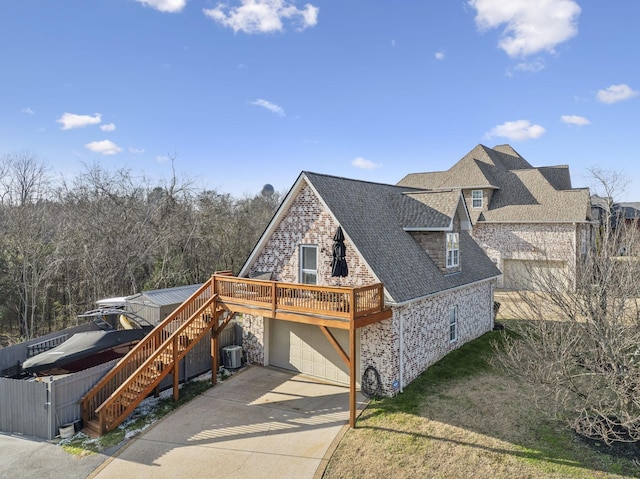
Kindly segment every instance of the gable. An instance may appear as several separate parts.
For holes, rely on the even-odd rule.
[[[318,285],[338,285],[338,278],[331,278],[331,268],[333,237],[339,224],[311,187],[303,180],[288,203],[274,218],[268,230],[268,235],[263,237],[254,251],[259,249],[259,253],[252,256],[251,261],[244,265],[240,274],[253,277],[258,273],[270,273],[273,280],[295,283],[300,282],[300,245],[316,245],[318,253],[317,264]],[[355,286],[380,282],[372,273],[371,269],[363,260],[346,234],[345,243],[350,274],[347,278],[340,278],[340,284],[344,286]]]
[[[361,181],[307,172],[303,172],[290,191],[241,271],[242,276],[254,271],[276,271],[279,280],[296,282],[297,248],[304,241],[315,242],[323,253],[323,271],[317,271],[324,284],[334,284],[327,274],[333,235],[338,225],[343,227],[350,275],[342,279],[341,285],[354,285],[382,282],[392,302],[401,303],[498,276],[501,273],[465,231],[460,236],[461,259],[463,272],[444,276],[429,255],[404,227],[402,219],[398,214],[398,198],[407,193],[421,193],[409,188]],[[459,199],[450,215],[460,215]],[[418,214],[423,220],[431,214]]]
[[[460,188],[465,189],[465,198],[472,189],[483,189],[483,195],[488,201],[482,209],[470,210],[473,224],[480,222],[563,222],[578,223],[588,221],[590,217],[588,191],[584,189],[572,189],[568,166],[559,166],[534,168],[509,145],[501,145],[491,148],[482,145],[478,145],[448,170],[444,172],[412,174],[406,176],[398,185],[415,187]]]

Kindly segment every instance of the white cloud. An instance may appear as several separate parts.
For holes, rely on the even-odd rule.
[[[179,12],[186,6],[187,0],[136,0],[137,2],[154,9],[162,12],[171,13],[175,13]]]
[[[105,132],[115,131],[116,127],[114,123],[108,123],[110,124],[105,124],[100,126],[100,129]]]
[[[94,141],[89,143],[84,146],[93,152],[98,153],[105,155],[114,155],[121,152],[122,148],[118,147],[115,143],[109,140],[104,140],[100,141]]]
[[[394,47],[396,46],[396,42],[395,39],[392,39],[391,42],[391,46]]]
[[[493,128],[492,130],[485,135],[488,138],[499,137],[503,137],[513,141],[523,141],[540,137],[546,132],[545,128],[539,125],[533,125],[527,120],[518,120],[516,121],[506,122]]]
[[[445,53],[443,51],[439,51],[435,53],[435,58],[438,60],[444,60],[445,56]]]
[[[581,126],[588,125],[591,123],[587,118],[581,116],[575,115],[562,115],[560,120],[564,123],[571,125]]]
[[[33,115],[35,112],[29,107],[22,109],[22,112],[28,114]]]
[[[135,154],[141,154],[145,153],[145,151],[144,149],[132,148],[134,147],[129,147],[128,150],[130,153]]]
[[[257,99],[257,100],[249,102],[252,105],[259,106],[268,110],[282,117],[285,116],[284,110],[279,106],[268,101],[263,99]]]
[[[56,121],[62,124],[61,130],[69,130],[69,129],[85,127],[89,125],[97,124],[101,123],[101,114],[97,113],[93,115],[79,115],[66,112]]]
[[[633,97],[638,95],[638,92],[631,89],[628,85],[624,84],[620,84],[616,85],[612,85],[608,87],[597,92],[597,97],[598,101],[609,104],[629,99]]]
[[[297,22],[298,26],[297,30],[302,30],[316,25],[319,8],[307,3],[303,9],[299,9],[291,2],[287,0],[241,0],[241,6],[235,7],[229,7],[223,3],[219,3],[214,9],[202,9],[205,15],[224,26],[232,28],[236,32],[241,31],[247,33],[268,33],[284,31],[283,20],[289,20]]]
[[[528,62],[522,62],[517,64],[514,68],[518,71],[530,72],[535,73],[540,71],[545,68],[545,64],[543,60],[539,59],[534,61]]]
[[[352,166],[357,168],[364,169],[374,169],[378,168],[382,166],[381,164],[377,164],[369,160],[362,157],[358,157],[351,161]]]
[[[162,163],[160,164],[166,163],[170,161],[170,157],[168,156],[161,156],[159,155],[155,157],[155,161],[158,163]]]
[[[469,5],[476,9],[477,13],[475,19],[477,27],[482,31],[500,27],[505,24],[503,34],[498,44],[510,57],[523,57],[543,51],[553,52],[556,46],[568,40],[577,34],[577,18],[582,10],[574,0],[469,0]]]

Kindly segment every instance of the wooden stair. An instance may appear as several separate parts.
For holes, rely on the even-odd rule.
[[[213,280],[205,284],[144,338],[105,375],[80,401],[85,431],[88,435],[99,436],[115,428],[124,421],[137,405],[156,389],[164,378],[169,374],[173,375],[174,400],[178,398],[179,361],[202,339],[210,332],[215,344],[218,335],[230,320],[232,314],[225,314],[216,308],[217,295],[213,292]],[[217,354],[212,348],[212,355]]]

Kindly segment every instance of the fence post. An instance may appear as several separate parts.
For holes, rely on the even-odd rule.
[[[44,407],[48,409],[48,430],[49,428],[48,439],[50,440],[55,438],[57,425],[55,419],[57,417],[56,413],[55,394],[55,382],[50,380],[50,381],[46,383],[46,399]]]

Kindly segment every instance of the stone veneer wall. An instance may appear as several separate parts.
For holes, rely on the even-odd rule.
[[[361,367],[363,371],[367,366],[372,365],[378,370],[381,378],[383,394],[390,396],[394,394],[393,382],[400,379],[400,324],[404,325],[403,335],[404,351],[403,385],[406,386],[430,366],[450,352],[467,342],[480,336],[493,328],[493,281],[487,281],[472,286],[420,300],[394,309],[393,318],[361,329]],[[458,306],[458,340],[452,343],[449,339],[449,311],[452,306]]]
[[[348,276],[343,278],[331,277],[331,267],[333,238],[338,226],[332,216],[325,210],[313,191],[309,186],[305,185],[293,201],[251,268],[251,272],[272,272],[277,280],[287,282],[299,282],[299,245],[318,245],[318,284],[329,286],[360,286],[378,282],[356,252],[347,237],[345,240],[346,258],[349,270]]]
[[[577,225],[569,224],[548,224],[544,223],[506,224],[477,223],[473,228],[472,236],[485,252],[497,265],[500,270],[504,271],[504,260],[540,260],[565,261],[570,271],[575,271]],[[503,286],[501,278],[498,286]]]
[[[265,327],[264,329],[265,319],[261,316],[255,315],[243,314],[241,323],[242,325],[242,346],[248,363],[252,364],[265,365]]]
[[[348,276],[343,278],[331,277],[331,268],[333,237],[338,226],[334,219],[324,208],[311,188],[305,184],[296,197],[266,243],[261,253],[251,267],[251,272],[272,272],[274,278],[280,281],[295,283],[299,281],[299,245],[318,245],[318,284],[328,286],[360,286],[378,282],[364,262],[356,253],[348,238],[345,239],[346,257],[349,270]],[[243,318],[243,345],[248,362],[264,365],[265,358],[264,351],[265,345],[264,318],[245,314]]]

